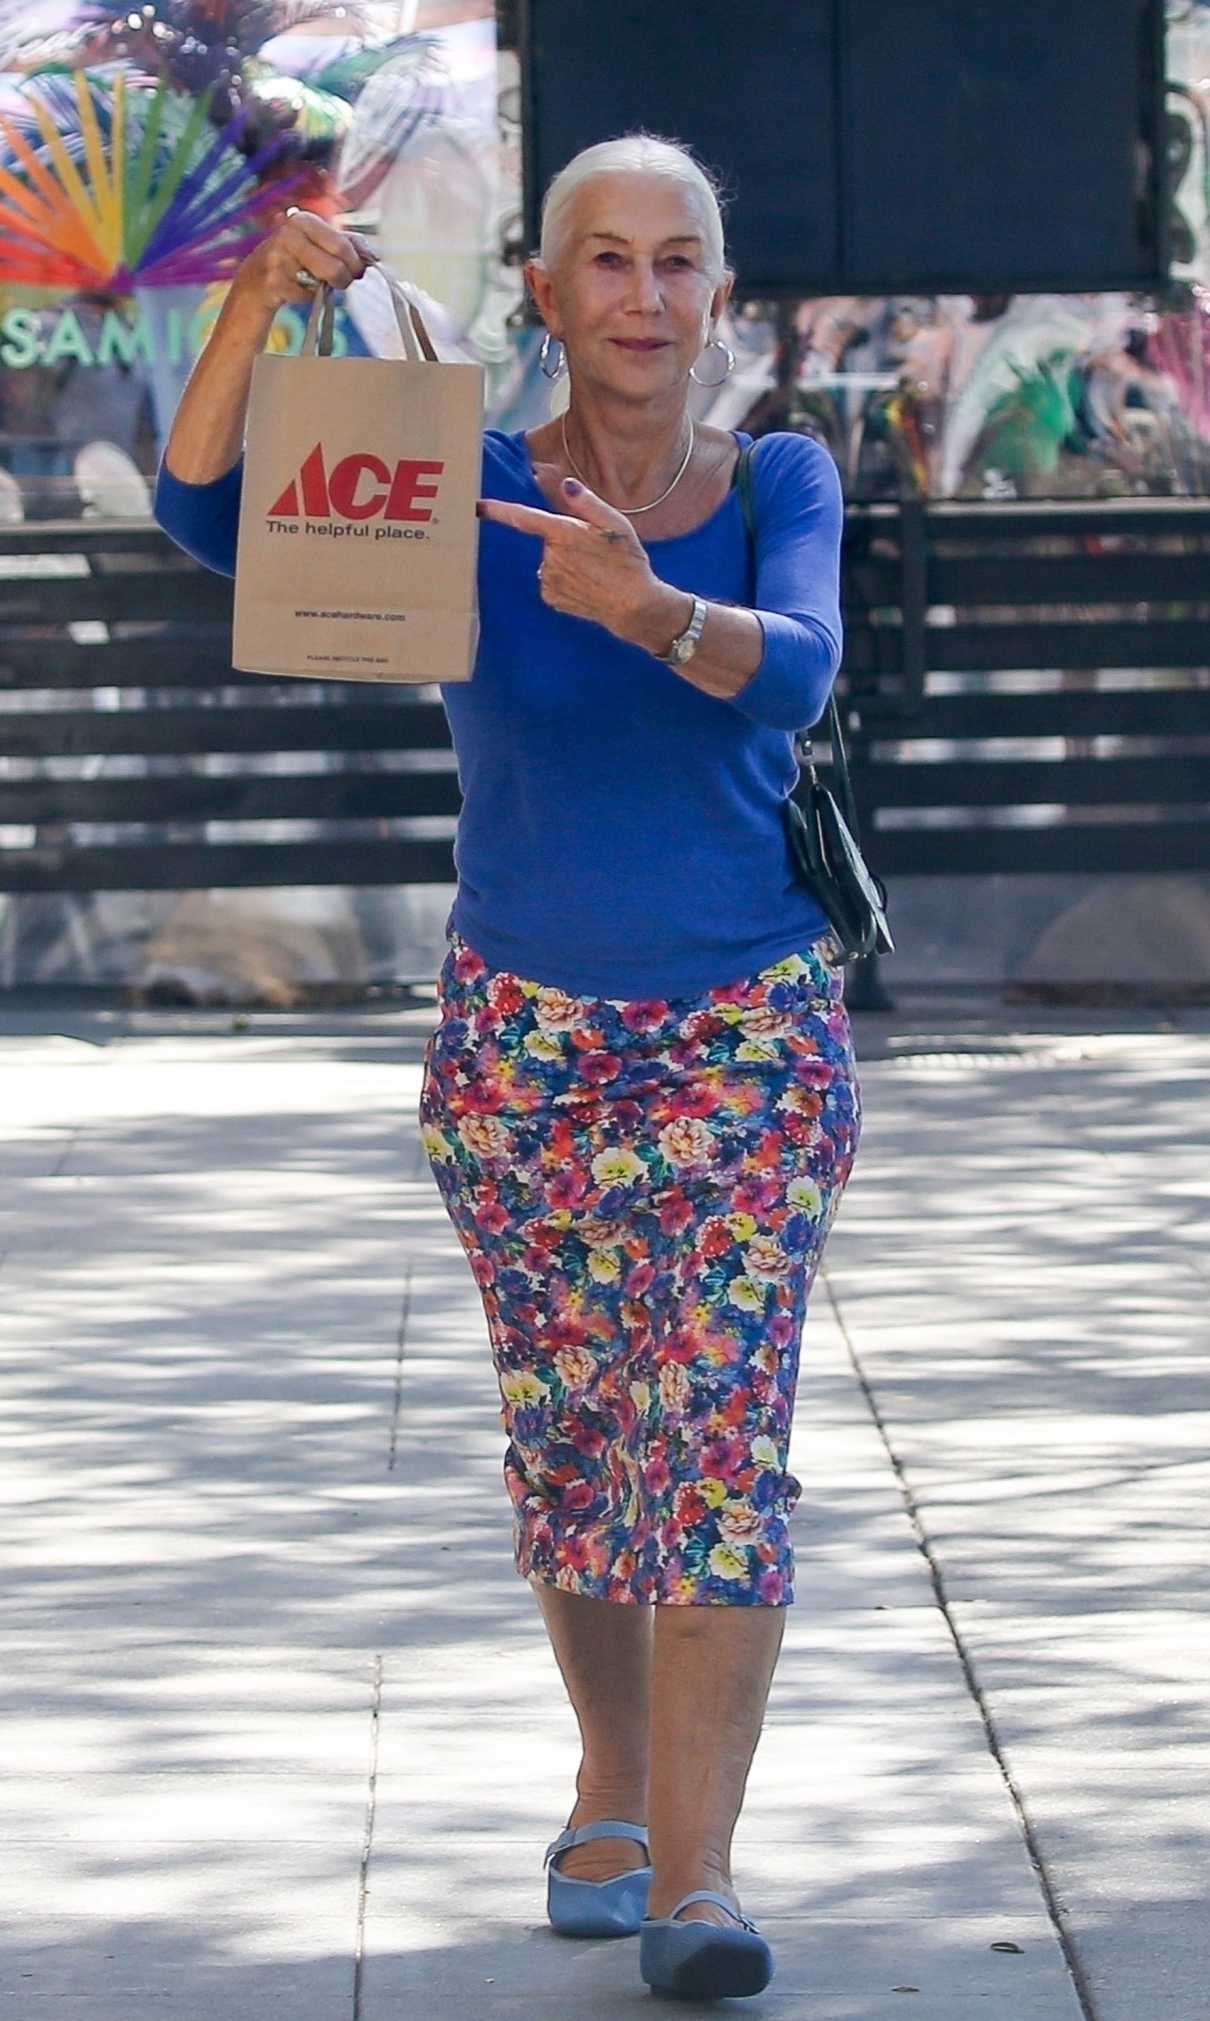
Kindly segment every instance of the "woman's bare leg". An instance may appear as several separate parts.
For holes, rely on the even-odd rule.
[[[646,1824],[649,1703],[654,1607],[612,1602],[571,1593],[530,1578],[579,1725],[583,1754],[576,1782],[577,1800],[569,1821],[576,1826],[608,1816]],[[575,1879],[599,1881],[646,1864],[642,1847],[636,1841],[605,1837],[568,1850],[559,1858],[559,1871]]]
[[[648,1914],[663,1916],[683,1893],[708,1887],[738,1902],[729,1873],[732,1842],[786,1624],[784,1606],[667,1605],[641,1606],[586,1598],[531,1579],[579,1726],[583,1751],[572,1824],[609,1816],[650,1823],[653,1877]],[[599,1880],[644,1864],[638,1843],[607,1839],[570,1849],[560,1860],[560,1870],[575,1878]],[[697,1902],[683,1913],[727,1925],[732,1920],[716,1905]]]
[[[737,1902],[730,1873],[731,1839],[741,1809],[749,1770],[762,1728],[767,1697],[785,1629],[785,1607],[658,1604],[653,1657],[650,1789],[650,1839],[654,1870],[647,1912],[653,1917],[667,1915],[681,1895],[701,1887],[717,1891]],[[683,1912],[685,1918],[701,1918],[736,1927],[721,1906],[696,1902]]]

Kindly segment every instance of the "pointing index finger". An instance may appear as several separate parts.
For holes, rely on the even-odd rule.
[[[571,527],[582,527],[583,523],[565,514],[559,514],[503,500],[480,498],[476,504],[477,517],[491,519],[543,538],[566,531]]]

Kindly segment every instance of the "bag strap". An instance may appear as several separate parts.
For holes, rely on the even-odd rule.
[[[416,363],[440,363],[439,357],[418,305],[413,301],[400,281],[382,261],[377,269],[388,289],[399,332],[405,360]],[[321,280],[315,291],[300,349],[300,356],[329,357],[333,349],[334,291],[330,283]]]
[[[829,739],[842,813],[855,842],[860,843],[856,812],[834,689],[829,695],[827,716]],[[754,549],[756,540],[755,495],[751,461],[757,443],[753,442],[742,447],[732,480],[739,491],[747,529]],[[795,745],[801,760],[813,771],[812,741],[807,727],[795,734]]]

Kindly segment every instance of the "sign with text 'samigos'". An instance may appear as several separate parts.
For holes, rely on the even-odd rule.
[[[440,362],[418,308],[380,265],[391,294],[404,346],[405,359],[331,358],[332,300],[326,283],[318,288],[298,357],[264,354],[255,361],[249,401],[236,567],[232,664],[242,671],[348,680],[422,684],[470,680],[478,645],[476,502],[481,480],[484,374],[479,364]]]

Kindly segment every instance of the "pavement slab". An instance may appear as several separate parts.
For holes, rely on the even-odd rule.
[[[513,1566],[498,1409],[480,1300],[425,1163],[414,1121],[422,1052],[436,1007],[421,991],[412,1007],[334,1014],[0,1009],[5,1084],[0,1372],[9,1434],[3,1478],[0,1990],[20,2019],[394,2021],[424,2005],[447,2021],[605,2019],[650,2010],[633,1942],[569,1942],[545,1924],[542,1854],[571,1805],[579,1736],[537,1609]],[[734,1844],[736,1887],[775,1947],[777,1975],[746,2011],[809,2021],[1206,2021],[1210,1763],[1210,1336],[1204,1323],[1210,1258],[1210,1018],[1199,1012],[1042,1010],[905,990],[899,1010],[853,1015],[866,1115],[862,1148],[808,1311],[790,1461],[804,1488],[794,1520],[798,1586]]]

